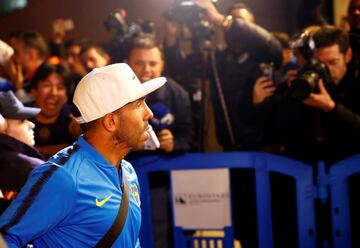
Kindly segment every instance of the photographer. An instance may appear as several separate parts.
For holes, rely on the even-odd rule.
[[[284,154],[314,165],[320,160],[325,161],[328,165],[349,156],[360,152],[359,140],[360,136],[360,84],[358,62],[356,58],[352,56],[352,51],[350,47],[348,35],[341,30],[332,26],[324,26],[314,33],[313,39],[315,44],[315,48],[312,59],[316,59],[321,63],[325,64],[327,73],[323,74],[309,64],[305,64],[306,70],[302,69],[299,73],[297,79],[302,78],[308,80],[308,84],[313,89],[303,101],[290,98],[284,100],[277,107],[277,113],[274,117],[279,130],[281,130],[285,143],[285,147]],[[307,76],[312,69],[316,72],[321,79],[315,81],[314,85],[311,86],[311,77]],[[293,80],[290,88],[289,95],[294,96],[295,85]],[[329,78],[325,75],[329,73]]]
[[[231,15],[225,16],[218,12],[214,5],[210,1],[202,0],[198,0],[194,2],[202,9],[202,13],[207,20],[225,30],[225,37],[227,48],[223,51],[218,50],[211,62],[212,66],[211,78],[212,84],[212,96],[215,115],[217,135],[219,141],[225,150],[260,150],[264,145],[264,123],[254,122],[252,102],[252,92],[256,79],[262,75],[260,68],[260,64],[265,63],[272,63],[275,67],[279,67],[282,62],[282,51],[281,46],[277,39],[267,31],[254,23],[255,18],[251,11],[243,4],[236,4],[231,7],[228,13]]]

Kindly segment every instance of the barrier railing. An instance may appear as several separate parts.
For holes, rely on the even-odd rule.
[[[357,190],[350,200],[350,196],[349,179],[350,177],[360,173],[360,155],[357,155],[341,161],[330,167],[329,182],[332,213],[332,223],[334,248],[360,247],[360,238],[359,236],[360,232],[359,228],[360,223],[359,210],[358,208],[359,204],[359,197],[358,193],[360,190],[360,185],[359,178],[356,178],[354,188],[353,190]],[[349,217],[351,216],[350,205],[353,205],[352,219]],[[353,204],[350,204],[352,200]]]
[[[152,248],[154,244],[149,174],[153,172],[169,172],[175,170],[198,169],[224,168],[235,169],[253,169],[255,173],[255,183],[257,226],[258,238],[257,243],[259,248],[270,248],[275,247],[273,235],[271,194],[270,185],[270,173],[274,172],[291,177],[295,180],[296,184],[297,232],[298,248],[309,248],[316,247],[315,215],[314,208],[314,192],[312,167],[297,161],[271,154],[254,152],[230,152],[228,153],[190,153],[175,157],[149,156],[136,159],[132,161],[136,169],[139,178],[141,189],[142,215],[143,213],[140,237],[142,246]],[[174,227],[174,236],[181,235],[181,227]],[[232,241],[222,247],[233,247]],[[180,242],[177,237],[174,242]]]

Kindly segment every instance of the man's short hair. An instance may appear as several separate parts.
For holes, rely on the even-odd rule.
[[[48,55],[48,47],[43,37],[40,33],[32,31],[28,31],[24,32],[21,32],[18,36],[14,36],[22,42],[25,48],[29,48],[34,49],[38,52],[38,54],[41,59],[45,59]]]
[[[66,87],[67,93],[69,93],[72,81],[71,82],[72,79],[70,71],[68,67],[64,64],[58,63],[60,64],[53,64],[48,62],[44,62],[36,71],[30,82],[30,86],[32,90],[33,89],[37,87],[39,83],[39,82],[45,80],[50,74],[55,73],[59,75],[63,78],[65,87]]]
[[[102,57],[103,55],[103,57],[108,55],[108,53],[100,46],[93,43],[87,43],[89,44],[84,44],[83,48],[82,46],[81,48],[80,55],[81,55],[90,50],[91,49],[95,49]]]
[[[131,50],[138,48],[143,48],[148,49],[157,48],[160,50],[162,58],[164,59],[164,57],[161,45],[160,44],[156,39],[155,35],[148,33],[141,33],[141,34],[134,38],[131,43],[130,46],[129,52],[127,56],[128,57],[130,56]]]
[[[331,46],[336,44],[339,45],[339,46],[341,53],[345,54],[349,47],[350,47],[349,38],[348,34],[341,29],[333,26],[327,25],[322,27],[316,32],[315,33],[313,38],[315,43],[315,47],[317,48],[321,48]]]
[[[79,125],[81,129],[82,133],[86,133],[87,132],[93,128],[94,128],[98,120],[98,119],[85,123],[79,124]],[[73,105],[72,103],[72,115],[76,118],[80,117],[81,115],[80,111],[79,110],[74,103]]]
[[[64,45],[66,49],[70,48],[72,46],[78,46],[82,48],[88,46],[90,43],[90,41],[84,38],[74,38],[76,39],[71,39],[66,41]]]

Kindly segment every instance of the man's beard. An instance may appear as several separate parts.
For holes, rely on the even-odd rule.
[[[117,144],[115,145],[117,145],[124,142],[124,138],[120,133],[118,129],[112,136],[113,141]]]

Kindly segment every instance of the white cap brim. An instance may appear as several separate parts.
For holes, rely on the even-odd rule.
[[[133,101],[137,100],[144,97],[149,94],[156,90],[165,84],[166,80],[167,81],[165,77],[157,77],[159,78],[152,79],[141,84],[142,90],[141,90],[135,100],[134,98]]]

